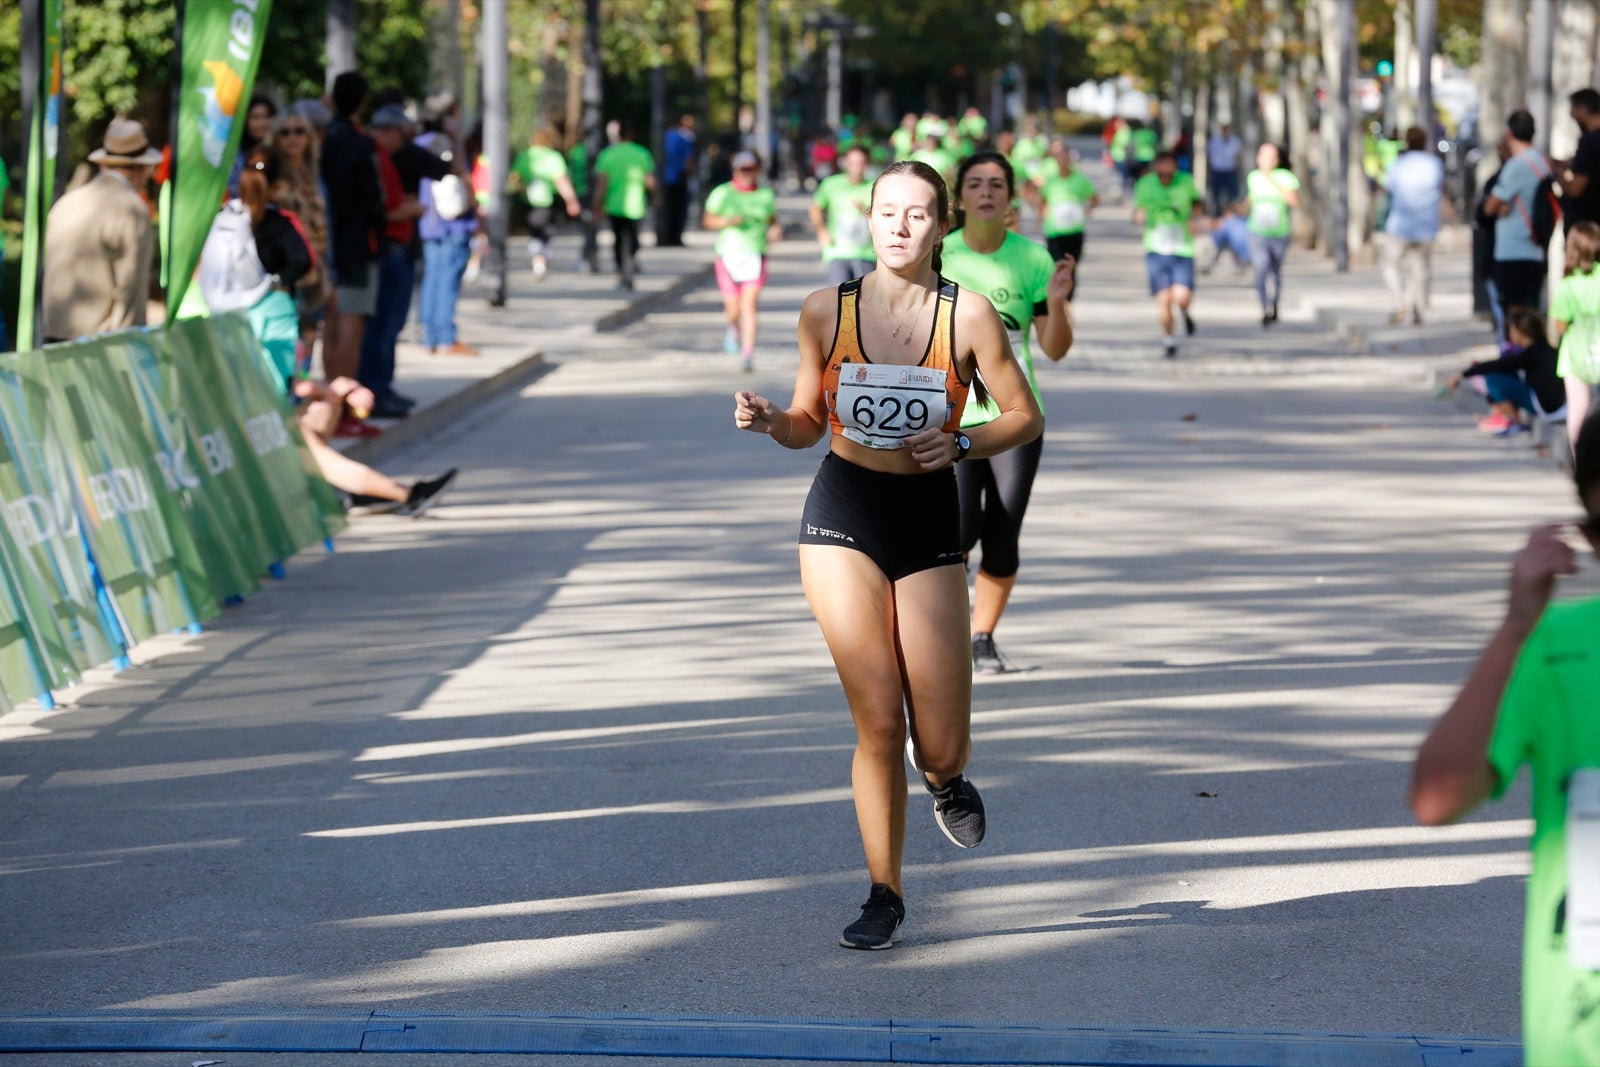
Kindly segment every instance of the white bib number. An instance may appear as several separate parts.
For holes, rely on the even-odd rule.
[[[761,274],[763,257],[758,252],[739,250],[730,252],[722,257],[725,268],[731,280],[737,283],[757,282]]]
[[[1565,841],[1567,865],[1566,932],[1570,964],[1577,969],[1600,970],[1600,769],[1585,768],[1574,771],[1570,778],[1567,794],[1566,833]]]
[[[1162,223],[1154,228],[1152,239],[1153,249],[1159,255],[1178,255],[1185,245],[1187,234],[1187,227],[1180,223]]]
[[[867,447],[886,450],[903,447],[904,440],[930,428],[943,425],[949,416],[945,371],[918,366],[847,363],[841,367],[838,391],[834,399],[834,409],[845,437]]]
[[[1250,224],[1251,228],[1259,232],[1275,231],[1281,228],[1284,220],[1283,215],[1283,205],[1274,201],[1254,202],[1251,206]]]
[[[1085,220],[1085,213],[1082,204],[1071,200],[1053,202],[1048,209],[1048,220],[1052,229],[1065,232],[1081,228]]]
[[[841,247],[858,247],[870,244],[870,234],[866,217],[852,207],[838,212],[839,216],[833,227],[833,233],[835,244]]]

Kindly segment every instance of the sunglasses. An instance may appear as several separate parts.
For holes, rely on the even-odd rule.
[[[309,130],[305,128],[286,128],[279,131],[279,136],[309,136]]]

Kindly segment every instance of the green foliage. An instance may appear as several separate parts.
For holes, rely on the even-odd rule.
[[[867,49],[876,70],[893,74],[892,88],[910,104],[920,104],[925,85],[949,95],[973,84],[975,76],[1007,62],[1024,40],[1024,26],[1009,9],[1018,5],[977,3],[966,0],[836,0],[837,11],[872,34]],[[997,21],[1000,14],[1013,21],[1007,26]],[[942,101],[945,107],[954,107],[954,98]]]
[[[357,3],[356,41],[358,66],[375,88],[399,87],[412,97],[428,92],[428,47],[429,15],[425,0],[363,0]],[[326,56],[327,0],[273,0],[258,83],[274,86],[285,101],[324,95]]]
[[[148,122],[164,114],[163,92],[151,88],[169,85],[169,62],[172,53],[176,15],[175,6],[167,0],[100,0],[96,3],[67,2],[64,16],[66,91],[71,100],[72,132],[81,133],[87,126],[102,124],[116,113],[132,113]]]

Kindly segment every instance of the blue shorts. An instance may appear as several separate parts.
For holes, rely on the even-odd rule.
[[[1193,291],[1195,286],[1194,262],[1192,257],[1146,253],[1146,263],[1151,295],[1155,295],[1178,285]]]

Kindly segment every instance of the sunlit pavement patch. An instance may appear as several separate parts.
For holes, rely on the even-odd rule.
[[[1521,1046],[1515,1039],[1229,1030],[1195,1030],[1009,1025],[911,1020],[578,1014],[416,1013],[327,1010],[279,1014],[209,1014],[159,1013],[0,1017],[0,1052],[115,1052],[500,1053],[852,1061],[876,1063],[1082,1065],[1162,1067],[1442,1067],[1453,1063],[1478,1067],[1520,1067]]]

